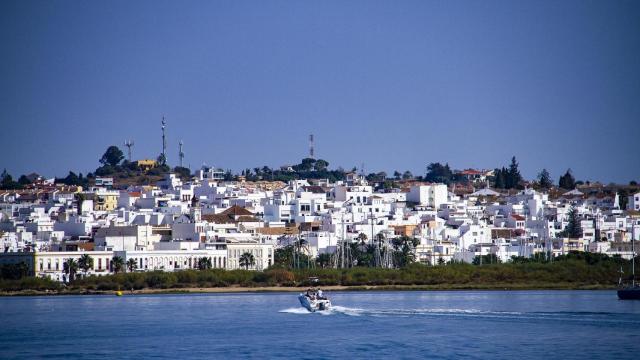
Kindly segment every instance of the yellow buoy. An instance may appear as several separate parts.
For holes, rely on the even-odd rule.
[[[116,295],[118,296],[122,296],[123,295],[122,291],[116,291]]]

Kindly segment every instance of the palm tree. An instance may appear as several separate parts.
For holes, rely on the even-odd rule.
[[[129,258],[131,259],[128,259],[126,264],[129,271],[130,272],[132,272],[136,270],[137,268],[137,261],[133,258]]]
[[[78,263],[79,267],[83,270],[85,276],[85,278],[87,273],[94,265],[94,259],[88,254],[84,254],[79,258]]]
[[[245,252],[240,256],[239,261],[240,266],[245,267],[246,270],[248,270],[250,266],[256,265],[255,264],[255,259],[253,255],[249,252]]]
[[[75,276],[78,270],[78,263],[75,259],[71,258],[64,260],[63,267],[64,273],[69,275],[68,279],[69,283],[75,280]]]
[[[309,257],[307,254],[309,253],[308,244],[304,237],[300,237],[297,241],[294,242],[293,265],[294,268],[300,268],[301,264],[300,260],[306,259],[307,263],[307,267],[309,267]],[[303,249],[306,250],[306,254],[303,253]]]
[[[125,263],[123,258],[119,256],[114,256],[112,259],[112,271],[116,274],[123,271]]]
[[[201,270],[211,269],[212,267],[212,263],[210,258],[206,257],[202,257],[198,259],[198,269]]]

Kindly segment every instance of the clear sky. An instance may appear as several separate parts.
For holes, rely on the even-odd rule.
[[[94,170],[105,148],[134,139],[134,158],[156,157],[161,151],[160,122],[163,113],[168,121],[169,164],[177,164],[178,140],[184,140],[185,163],[195,169],[204,163],[234,169],[295,164],[308,153],[308,133],[316,134],[316,156],[330,161],[330,167],[354,167],[364,163],[366,172],[408,170],[421,175],[429,162],[448,162],[454,168],[507,166],[512,154],[518,158],[524,177],[531,179],[545,166],[556,180],[570,166],[578,179],[624,182],[640,179],[640,1],[250,1],[4,1],[0,2],[0,165],[15,176],[33,171],[49,176]]]

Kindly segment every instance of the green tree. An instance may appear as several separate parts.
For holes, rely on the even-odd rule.
[[[314,170],[317,171],[323,171],[327,169],[329,165],[330,164],[326,161],[322,159],[318,159],[315,163],[314,166]]]
[[[538,175],[538,182],[541,188],[544,189],[548,189],[552,187],[552,182],[550,174],[547,170],[548,169],[542,169],[542,170]]]
[[[559,187],[563,189],[569,190],[573,190],[576,186],[576,182],[574,177],[573,177],[571,169],[568,169],[565,174],[560,177],[559,182]]]
[[[427,167],[427,172],[424,179],[429,182],[443,183],[448,184],[453,181],[453,173],[450,168],[448,164],[443,165],[438,162],[434,163],[430,163]]]
[[[173,169],[178,176],[179,177],[184,180],[189,180],[191,177],[191,172],[189,168],[177,166]]]
[[[316,262],[320,268],[326,268],[330,266],[332,258],[331,259],[331,254],[326,253],[322,253],[316,258]]]
[[[298,172],[306,172],[310,171],[314,168],[316,161],[315,159],[311,158],[303,158],[300,164],[293,166],[293,169]]]
[[[4,170],[0,176],[0,187],[1,189],[10,190],[20,189],[24,187],[23,186],[17,182],[13,180],[13,178],[4,168]]]
[[[79,268],[83,270],[85,277],[86,277],[87,272],[92,268],[93,268],[94,263],[94,259],[88,254],[84,254],[79,258],[78,262]]]
[[[293,254],[294,250],[292,244],[281,248],[279,248],[274,251],[274,263],[278,265],[286,267],[290,267],[293,263]]]
[[[412,175],[411,171],[408,170],[404,172],[402,176],[402,179],[407,180],[412,179],[413,177],[413,173]]]
[[[124,155],[122,151],[116,146],[111,145],[113,146],[109,146],[99,161],[103,165],[109,165],[115,167],[124,159]]]
[[[505,186],[509,189],[518,188],[520,183],[523,179],[519,171],[519,165],[514,155],[511,160],[511,163],[509,167],[507,179]]]
[[[582,231],[581,222],[577,210],[573,207],[571,207],[568,213],[568,223],[562,233],[562,236],[570,238],[578,238],[582,237]]]
[[[494,264],[498,264],[500,261],[496,254],[485,254],[487,255],[475,256],[472,262],[473,265]]]
[[[126,265],[128,269],[129,272],[132,272],[136,270],[138,265],[136,260],[133,258],[129,258],[126,263]]]
[[[112,259],[112,270],[116,275],[124,270],[125,263],[123,258],[119,256],[114,256]]]
[[[69,258],[64,261],[63,265],[63,269],[64,273],[68,275],[68,282],[72,282],[75,280],[75,276],[79,268],[78,263],[75,259],[71,258]]]
[[[406,236],[402,236],[397,238],[392,239],[391,243],[394,250],[392,254],[393,261],[395,266],[401,268],[407,266],[415,261],[415,248],[419,243],[418,239]]]
[[[394,171],[393,175],[395,180],[400,180],[402,175],[399,171],[395,170],[397,171]]]
[[[27,176],[23,174],[23,175],[20,176],[18,180],[18,183],[23,186],[31,184],[31,182],[27,177]]]
[[[165,166],[167,162],[165,154],[161,153],[157,158],[157,163],[161,166]]]
[[[25,262],[21,262],[16,264],[6,264],[0,265],[0,277],[3,279],[18,280],[22,278],[27,277],[29,273],[29,267]]]
[[[239,260],[239,264],[241,267],[245,267],[245,271],[246,270],[250,269],[248,268],[255,265],[255,260],[254,255],[249,252],[245,252],[240,256]]]

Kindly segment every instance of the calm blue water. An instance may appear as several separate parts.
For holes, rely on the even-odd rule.
[[[330,293],[335,309],[327,313],[309,313],[299,308],[295,293],[259,294],[227,294],[107,296],[11,297],[0,298],[0,358],[94,358],[99,359],[202,358],[478,358],[538,359],[542,357],[576,359],[640,359],[640,301],[618,301],[613,291],[443,291],[439,292],[364,292]]]

